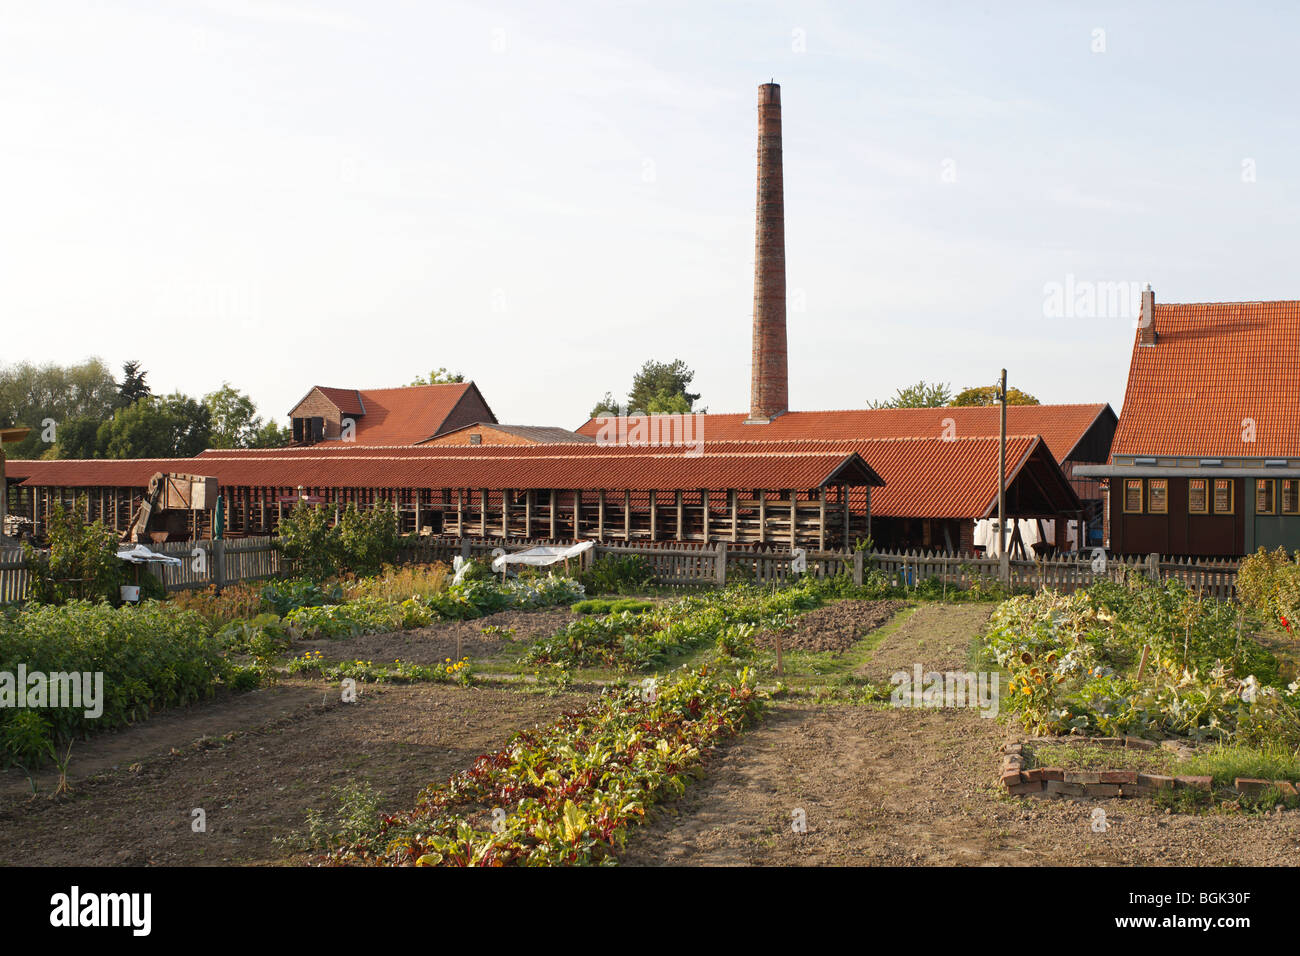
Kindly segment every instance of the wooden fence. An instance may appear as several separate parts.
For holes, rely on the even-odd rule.
[[[649,563],[657,583],[670,586],[713,586],[741,580],[762,584],[782,583],[798,573],[824,577],[846,572],[859,584],[870,570],[882,571],[896,584],[910,587],[932,579],[963,590],[977,583],[1008,582],[1012,588],[1046,588],[1068,592],[1104,579],[1119,581],[1134,573],[1162,579],[1175,578],[1207,596],[1226,601],[1234,596],[1237,562],[1229,560],[1162,558],[1158,556],[1094,561],[1090,555],[1034,560],[1012,560],[967,553],[807,551],[797,557],[804,570],[796,571],[796,552],[768,546],[664,542],[652,544],[597,544],[587,555],[585,564],[607,555],[639,555]],[[155,545],[155,550],[182,559],[180,567],[140,566],[140,573],[155,573],[170,592],[274,577],[280,573],[280,556],[270,535],[221,541],[179,542]],[[512,539],[438,537],[417,539],[403,549],[402,561],[451,563],[457,555],[487,559],[496,549],[511,552],[534,546],[540,542]],[[18,550],[0,551],[0,604],[21,601],[27,592],[27,573]],[[127,570],[127,581],[133,578],[134,568]]]
[[[152,574],[161,580],[168,591],[202,588],[274,577],[280,572],[280,556],[270,535],[219,541],[175,542],[152,545],[151,550],[181,559],[179,567],[157,564],[124,566],[124,582],[130,584],[143,579],[143,575]],[[27,594],[28,574],[23,562],[21,550],[0,550],[0,604],[21,602]]]

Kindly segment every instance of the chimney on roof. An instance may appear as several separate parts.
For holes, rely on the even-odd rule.
[[[788,410],[785,255],[780,87],[775,82],[759,85],[755,280],[753,304],[753,328],[750,423],[766,423]]]
[[[1148,282],[1144,287],[1141,294],[1141,308],[1139,322],[1139,344],[1145,346],[1152,346],[1156,344],[1157,335],[1154,323],[1155,297],[1151,286]]]

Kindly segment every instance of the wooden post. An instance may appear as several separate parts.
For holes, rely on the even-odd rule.
[[[708,489],[700,489],[702,509],[702,519],[703,539],[704,543],[708,543],[710,539],[710,497]]]
[[[678,541],[685,541],[686,538],[683,526],[684,506],[683,497],[683,492],[679,489],[675,491],[676,501],[676,537]]]
[[[624,539],[625,543],[630,543],[631,539],[631,493],[630,489],[625,489],[624,494]]]
[[[758,498],[759,544],[766,544],[766,489],[757,489],[756,494]]]
[[[718,587],[725,587],[726,583],[727,546],[725,542],[719,542],[717,546],[715,560],[715,581]]]
[[[598,490],[597,513],[597,539],[603,542],[605,538],[606,493],[604,488]]]
[[[533,516],[535,497],[535,491],[531,489],[526,492],[525,499],[525,530],[524,537],[531,540],[533,533]]]
[[[222,539],[214,539],[212,543],[210,560],[211,560],[210,578],[218,594],[220,594],[226,583],[225,564],[225,546],[226,542]]]
[[[574,489],[573,493],[574,497],[573,526],[573,538],[578,541],[581,537],[580,523],[581,525],[581,513],[582,491],[579,489]],[[566,566],[566,576],[567,574],[567,564]]]
[[[827,499],[825,486],[820,489],[819,504],[819,517],[818,540],[819,550],[824,551],[826,546],[826,509]]]
[[[657,492],[652,489],[649,493],[649,519],[650,539],[652,542],[657,540],[658,536],[657,519]]]
[[[790,528],[789,533],[789,543],[792,550],[797,546],[797,491],[794,489],[788,489],[790,498],[789,503]]]
[[[510,489],[502,489],[502,533],[503,539],[509,539],[509,519]]]
[[[734,543],[738,542],[738,493],[736,489],[728,489],[729,500],[731,515],[731,542]]]
[[[556,538],[557,528],[557,490],[553,488],[549,490],[549,538],[553,540]]]
[[[855,551],[853,555],[853,579],[855,586],[861,587],[863,583],[864,569],[864,564],[863,553],[860,551]]]
[[[1002,368],[998,395],[1000,407],[1000,436],[998,458],[998,484],[997,488],[998,512],[998,529],[999,555],[1003,554],[1005,550],[1006,496],[1006,467],[1007,413],[1006,370]],[[1009,583],[1009,578],[1004,583]]]

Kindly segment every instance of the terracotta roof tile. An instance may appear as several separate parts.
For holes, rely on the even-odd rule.
[[[852,439],[921,438],[942,437],[951,418],[953,437],[997,437],[1000,429],[998,407],[978,406],[904,409],[871,409],[787,412],[766,425],[745,425],[746,414],[706,414],[700,417],[697,432],[707,441],[744,440]],[[1008,406],[1008,434],[1040,434],[1060,462],[1066,460],[1099,417],[1110,408],[1106,403]],[[602,422],[593,418],[578,429],[579,433],[597,436]],[[623,419],[622,434],[627,434],[627,419]]]
[[[708,488],[812,489],[823,483],[835,470],[858,457],[886,483],[872,494],[873,513],[884,516],[973,518],[985,515],[996,498],[997,438],[926,438],[861,440],[748,441],[706,442],[696,458],[680,447],[634,448],[603,445],[455,446],[382,447],[346,444],[267,450],[211,450],[193,459],[133,461],[11,461],[10,476],[31,485],[76,486],[110,485],[143,487],[156,470],[214,475],[222,485],[292,487],[559,488],[661,490]],[[1029,461],[1060,473],[1038,435],[1008,437],[1008,476],[1012,482]],[[1079,506],[1063,477],[1062,509]]]
[[[1157,339],[1153,347],[1134,344],[1124,404],[1112,446],[1112,455],[1161,455],[1279,457],[1300,455],[1300,363],[1297,359],[1297,343],[1300,339],[1300,301],[1185,304],[1156,304],[1153,321]],[[1245,441],[1250,422],[1254,423],[1253,441]]]

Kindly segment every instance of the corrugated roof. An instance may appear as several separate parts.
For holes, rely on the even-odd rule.
[[[1157,338],[1153,346],[1141,346],[1135,337],[1124,403],[1112,446],[1112,455],[1157,455],[1283,457],[1300,455],[1300,361],[1296,350],[1300,335],[1300,301],[1156,304],[1152,319]]]
[[[929,438],[950,435],[960,438],[996,437],[1000,434],[999,409],[995,406],[952,407],[788,412],[763,425],[746,425],[746,414],[703,414],[695,427],[696,437],[709,441],[744,440],[855,439]],[[1040,434],[1060,462],[1070,458],[1074,449],[1109,406],[1105,403],[1008,406],[1008,434]],[[612,439],[629,431],[628,419],[590,420],[578,429],[579,433],[598,437],[603,423]]]

